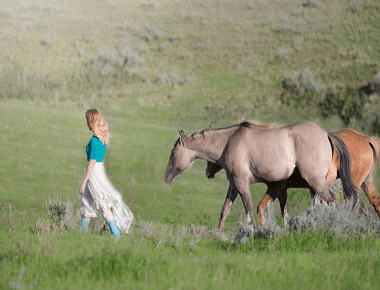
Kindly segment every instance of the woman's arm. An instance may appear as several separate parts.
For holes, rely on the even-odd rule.
[[[96,160],[92,159],[91,158],[87,166],[86,171],[81,184],[79,188],[79,194],[81,195],[85,194],[84,193],[85,186],[93,171],[94,165],[95,167]]]

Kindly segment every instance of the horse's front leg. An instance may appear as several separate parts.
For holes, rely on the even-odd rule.
[[[288,209],[287,204],[287,192],[286,181],[282,181],[280,182],[279,182],[268,184],[268,188],[267,191],[259,203],[257,207],[257,212],[259,217],[260,223],[262,227],[265,225],[265,219],[264,212],[265,208],[277,198],[279,199],[282,215],[284,219],[284,223],[286,223],[285,220],[287,218],[288,212],[287,214]]]
[[[266,192],[260,201],[257,207],[257,212],[262,228],[265,224],[265,220],[264,211],[266,207],[274,201],[277,197],[276,190],[275,192],[275,187],[268,185],[268,188]]]
[[[237,196],[237,192],[231,184],[230,182],[229,186],[224,204],[222,208],[221,215],[218,227],[218,231],[221,232],[222,232],[226,218],[231,208],[233,203],[235,200]]]
[[[250,192],[249,188],[249,184],[247,181],[248,179],[243,178],[241,179],[235,179],[234,182],[235,187],[238,193],[241,197],[244,207],[247,218],[247,222],[253,226],[254,229],[255,227],[255,222],[253,218],[252,206]]]
[[[288,208],[287,203],[288,194],[286,190],[287,189],[286,185],[286,181],[280,181],[282,182],[277,182],[268,184],[268,188],[267,191],[262,198],[257,206],[257,213],[259,217],[261,226],[262,228],[265,224],[265,220],[264,211],[266,207],[278,198],[280,202],[281,211],[283,219],[284,218],[286,218]]]

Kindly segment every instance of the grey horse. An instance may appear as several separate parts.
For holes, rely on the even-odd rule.
[[[253,216],[249,185],[258,182],[269,184],[287,180],[296,170],[308,184],[311,191],[322,199],[329,203],[336,202],[335,195],[330,191],[326,178],[332,159],[334,149],[338,151],[340,159],[340,174],[345,192],[350,199],[356,193],[351,180],[351,161],[348,149],[342,140],[336,135],[321,128],[310,122],[302,122],[269,130],[248,122],[243,122],[224,128],[211,128],[196,132],[187,137],[181,129],[180,135],[173,147],[164,176],[165,182],[170,183],[174,177],[185,171],[194,160],[199,159],[205,160],[216,164],[225,170],[229,185],[226,198],[222,210],[218,230],[222,231],[225,220],[234,201],[238,194],[241,196],[248,222],[255,228]]]

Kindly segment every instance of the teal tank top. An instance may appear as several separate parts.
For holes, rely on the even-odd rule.
[[[104,145],[100,139],[96,136],[93,136],[87,146],[86,145],[87,161],[91,160],[89,159],[96,160],[96,162],[103,162],[106,151],[106,145]]]

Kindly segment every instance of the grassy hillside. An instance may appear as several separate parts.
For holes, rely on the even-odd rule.
[[[163,183],[163,173],[179,128],[189,133],[205,128],[212,122],[214,127],[223,127],[244,118],[287,124],[302,120],[312,121],[329,130],[345,127],[342,117],[351,103],[347,96],[336,92],[365,85],[379,72],[380,34],[378,27],[380,2],[374,0],[352,1],[226,1],[123,1],[119,0],[89,1],[0,1],[0,138],[2,146],[0,164],[0,264],[1,288],[51,288],[52,283],[97,283],[102,286],[128,284],[137,289],[149,288],[157,282],[163,288],[188,289],[220,286],[247,289],[253,280],[259,288],[275,288],[287,281],[301,281],[305,288],[346,288],[351,284],[370,289],[379,284],[375,274],[379,267],[377,234],[370,233],[368,240],[356,237],[344,239],[328,235],[292,235],[276,239],[251,239],[244,245],[234,245],[210,233],[216,227],[227,188],[224,173],[219,173],[214,181],[204,177],[205,162],[198,161],[171,185]],[[71,201],[77,210],[79,206],[78,187],[85,168],[85,146],[92,135],[85,123],[84,112],[91,107],[99,108],[109,124],[112,137],[105,164],[108,176],[136,216],[135,232],[117,242],[98,232],[102,221],[92,223],[92,233],[86,236],[73,229],[68,231],[50,226],[46,206],[51,198]],[[291,217],[307,210],[310,202],[307,190],[291,190],[289,196]],[[238,232],[236,222],[245,218],[241,203],[238,199],[226,221],[226,235]],[[366,98],[363,116],[377,117],[378,96]],[[357,116],[350,119],[349,126],[371,135],[371,128]],[[336,104],[326,96],[341,98],[344,108],[323,115],[321,109]],[[266,188],[259,184],[250,187],[254,209]],[[115,274],[95,276],[106,271],[103,267],[115,269]],[[146,232],[152,227],[157,230],[153,235]],[[289,287],[296,289],[298,284],[290,282]],[[277,204],[275,215],[281,221]],[[187,228],[186,235],[181,233],[181,227]],[[379,177],[374,184],[380,189]],[[264,278],[274,274],[277,278]],[[287,87],[288,81],[295,83]]]
[[[343,86],[363,85],[371,81],[378,70],[379,42],[380,37],[377,25],[379,3],[375,1],[336,1],[330,2],[315,1],[200,1],[83,1],[77,3],[54,1],[25,2],[21,1],[5,2],[1,11],[1,81],[3,98],[30,99],[37,103],[50,102],[57,104],[70,101],[86,107],[98,101],[115,105],[127,98],[133,92],[139,106],[153,108],[157,111],[170,108],[171,114],[168,118],[177,122],[191,122],[196,129],[200,126],[193,121],[201,119],[201,126],[213,119],[221,125],[234,121],[238,118],[259,118],[265,121],[280,121],[288,123],[307,118],[316,120],[328,127],[340,127],[340,122],[323,122],[315,108],[302,108],[294,113],[294,108],[287,108],[278,101],[283,92],[282,83],[287,75],[310,68],[309,81],[321,90]]]

